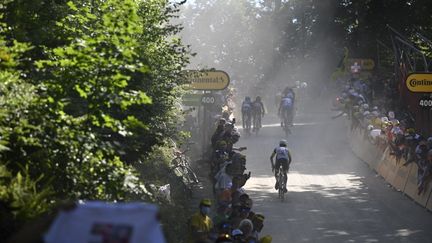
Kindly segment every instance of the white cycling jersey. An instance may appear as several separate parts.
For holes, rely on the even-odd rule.
[[[283,99],[282,97],[282,107],[287,108],[291,108],[293,104],[292,99],[288,97],[284,97]]]
[[[289,152],[288,148],[284,147],[278,147],[274,150],[276,154],[276,160],[282,159],[289,160]]]

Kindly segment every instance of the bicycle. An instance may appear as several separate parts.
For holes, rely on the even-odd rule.
[[[282,127],[284,131],[286,136],[288,137],[289,134],[291,134],[290,126],[292,126],[292,125],[289,118],[288,112],[285,112]]]
[[[176,157],[172,160],[172,164],[174,164],[174,170],[178,172],[177,175],[182,177],[183,181],[186,185],[192,184],[196,184],[199,182],[198,178],[196,174],[190,166],[189,159],[184,155],[190,150],[189,143],[188,146],[183,152],[179,151],[175,152]]]
[[[251,134],[252,119],[250,114],[249,113],[246,117],[245,122],[245,129],[246,135],[250,136]]]
[[[254,130],[256,135],[258,135],[259,131],[262,126],[261,121],[261,114],[255,114],[253,120],[253,130]]]
[[[282,165],[281,165],[278,170],[277,179],[278,177],[278,195],[279,199],[283,202],[285,198],[285,190],[284,190],[286,187],[285,180],[287,176],[284,172],[283,169]]]

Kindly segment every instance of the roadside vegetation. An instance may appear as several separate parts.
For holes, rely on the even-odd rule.
[[[5,239],[27,222],[51,210],[61,201],[91,200],[160,202],[163,206],[162,211],[173,211],[172,207],[181,207],[182,196],[173,197],[180,202],[171,204],[158,200],[149,184],[164,185],[170,181],[169,163],[171,158],[170,148],[181,135],[177,130],[180,114],[178,99],[184,79],[181,72],[188,63],[189,51],[176,36],[180,28],[168,22],[176,14],[178,6],[164,1],[107,0],[83,1],[13,1],[0,2],[0,136],[0,238]]]

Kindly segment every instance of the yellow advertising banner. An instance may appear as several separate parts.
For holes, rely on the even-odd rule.
[[[432,73],[415,73],[408,75],[408,76],[406,80],[406,85],[408,89],[412,92],[431,93],[432,91]]]
[[[223,90],[229,86],[230,80],[229,76],[226,72],[222,71],[189,71],[188,74],[188,79],[190,83],[190,88],[196,90]]]

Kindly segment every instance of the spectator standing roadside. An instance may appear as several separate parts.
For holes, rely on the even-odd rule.
[[[213,228],[213,223],[210,217],[209,218],[211,203],[212,202],[208,199],[202,199],[199,206],[199,211],[193,215],[192,216],[189,220],[189,236],[188,243],[194,243],[201,240],[202,241],[208,239]]]

